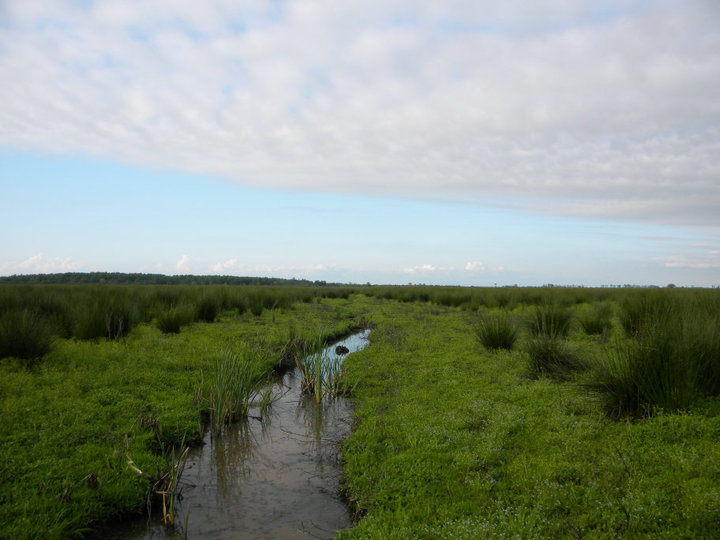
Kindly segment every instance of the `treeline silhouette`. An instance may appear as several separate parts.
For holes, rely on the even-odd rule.
[[[319,280],[313,281],[302,279],[289,279],[266,277],[251,277],[208,275],[171,275],[139,273],[104,272],[69,272],[63,273],[17,275],[0,277],[0,283],[23,284],[89,284],[150,285],[233,285],[312,286],[338,285]]]

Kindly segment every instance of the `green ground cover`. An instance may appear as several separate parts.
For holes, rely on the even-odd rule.
[[[609,417],[601,394],[587,386],[592,371],[580,370],[569,378],[533,373],[527,348],[534,335],[525,329],[513,351],[482,348],[473,330],[478,322],[470,312],[418,303],[386,303],[373,310],[372,346],[348,359],[348,383],[355,386],[357,404],[355,429],[344,445],[346,493],[360,517],[355,529],[341,534],[341,538],[716,538],[720,525],[720,406],[717,398],[699,396],[691,409],[616,419]],[[619,324],[614,325],[619,340],[582,332],[577,324],[563,344],[576,358],[601,359],[627,344]],[[533,307],[521,306],[508,312],[522,321],[534,320]],[[574,311],[582,315],[593,307],[581,304]]]

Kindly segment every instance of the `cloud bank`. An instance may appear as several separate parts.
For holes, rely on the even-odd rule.
[[[720,4],[715,0],[662,1],[546,1],[528,2],[356,0],[251,1],[51,2],[29,1],[0,3],[0,144],[11,148],[114,159],[225,177],[250,186],[466,200],[470,203],[501,199],[541,211],[570,215],[648,219],[662,222],[720,226]]]

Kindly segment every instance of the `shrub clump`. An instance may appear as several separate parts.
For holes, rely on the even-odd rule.
[[[510,350],[513,348],[518,336],[518,330],[516,325],[508,316],[503,317],[494,317],[482,318],[475,326],[474,330],[477,338],[486,349],[493,350],[503,349]]]

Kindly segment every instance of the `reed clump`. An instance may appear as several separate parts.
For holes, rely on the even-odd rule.
[[[612,322],[614,315],[613,305],[608,302],[600,302],[594,304],[586,311],[577,316],[579,321],[586,334],[591,335],[607,335],[610,331],[612,327]]]
[[[6,312],[0,316],[0,358],[7,357],[14,357],[22,360],[26,367],[31,367],[44,355],[50,351],[53,339],[52,330],[52,324],[35,312],[28,309],[19,309]]]
[[[267,361],[259,355],[246,353],[242,355],[228,353],[216,361],[214,375],[207,392],[207,399],[210,415],[210,421],[213,433],[220,434],[224,425],[248,416],[251,402],[266,374]]]
[[[338,397],[344,393],[343,377],[344,373],[342,357],[331,354],[324,350],[325,340],[323,335],[319,335],[311,342],[310,352],[302,358],[296,357],[297,368],[300,375],[302,392],[313,397],[316,403],[321,403],[324,398]]]
[[[158,328],[164,333],[179,333],[182,326],[192,323],[194,320],[194,313],[192,307],[185,305],[180,305],[168,309],[158,315],[156,323]]]
[[[495,316],[493,317],[482,317],[476,324],[474,328],[476,336],[479,341],[486,349],[493,350],[503,349],[508,350],[512,350],[518,338],[518,328],[514,321],[508,316]]]
[[[570,351],[565,341],[555,336],[549,335],[539,335],[530,340],[528,344],[527,349],[530,361],[529,365],[531,377],[538,377],[542,375],[546,375],[561,379],[566,379],[570,377],[572,373],[582,368],[583,366],[580,360],[574,353]]]
[[[571,311],[557,303],[536,306],[530,319],[529,326],[531,333],[535,336],[543,336],[551,338],[566,338],[569,332],[573,318]]]
[[[603,359],[594,363],[591,380],[587,385],[599,392],[607,413],[614,417],[640,417],[652,415],[657,411],[670,411],[687,410],[702,396],[716,396],[720,394],[720,316],[717,311],[691,301],[681,302],[666,295],[644,293],[623,303],[623,326],[631,337],[617,343]]]

